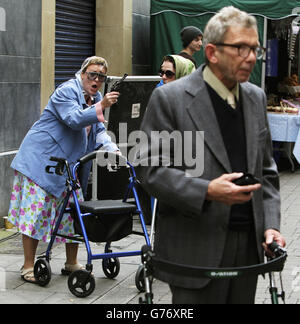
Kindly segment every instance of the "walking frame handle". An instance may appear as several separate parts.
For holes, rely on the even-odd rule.
[[[278,288],[276,287],[275,278],[274,272],[269,272],[269,278],[270,284],[269,291],[271,295],[271,298],[272,304],[277,304],[279,303],[279,299],[280,297],[285,305],[285,292],[283,288],[283,283],[282,276],[281,272],[279,272],[279,276],[281,289],[281,293],[278,292]],[[275,241],[268,245],[269,250],[275,255],[273,256],[269,256],[267,255],[268,260],[284,256],[287,256],[287,251],[279,245],[275,242]]]
[[[128,170],[131,178],[136,179],[136,176],[134,168],[127,160],[125,157],[115,152],[111,152],[98,150],[90,153],[86,155],[79,159],[77,163],[73,168],[73,172],[74,180],[72,174],[69,163],[66,159],[55,157],[51,157],[49,161],[57,162],[57,165],[50,165],[46,166],[45,171],[49,174],[55,174],[60,176],[64,175],[65,167],[67,172],[68,176],[66,185],[78,189],[80,186],[76,180],[75,170],[78,166],[86,163],[96,158],[99,165],[102,166],[103,162],[107,167],[112,166],[117,168],[122,167],[126,167]],[[54,172],[51,170],[54,169]]]
[[[66,185],[69,189],[70,192],[72,189],[76,189],[80,188],[80,185],[76,179],[72,177],[70,166],[67,160],[62,158],[52,157],[51,156],[50,161],[57,162],[57,165],[55,166],[48,166],[45,168],[46,172],[50,174],[54,174],[54,172],[51,171],[51,169],[55,169],[55,175],[56,174],[60,176],[62,176],[64,173],[64,169],[66,168],[68,176],[67,180],[66,181]]]
[[[64,170],[66,166],[67,171],[70,171],[69,165],[67,160],[60,158],[55,157],[51,157],[50,160],[50,161],[57,162],[57,164],[56,166],[52,166],[50,165],[46,167],[46,172],[50,174],[53,174],[54,172],[51,171],[52,168],[56,169],[55,170],[55,175],[56,174],[60,176],[61,176],[64,174]],[[69,172],[68,173],[69,175]]]
[[[146,292],[145,299],[140,300],[141,304],[153,304],[153,297],[151,283],[153,276],[155,276],[155,268],[158,267],[162,271],[175,273],[181,275],[188,275],[192,277],[206,277],[211,279],[226,278],[233,278],[250,275],[257,275],[269,273],[270,279],[270,291],[273,304],[278,304],[278,299],[280,296],[285,303],[285,292],[283,291],[283,287],[281,275],[287,256],[287,251],[275,242],[274,242],[267,246],[273,254],[272,256],[268,256],[268,262],[266,263],[243,267],[231,268],[209,268],[183,265],[167,261],[157,258],[151,248],[147,246],[143,246],[142,251],[142,262],[144,266],[144,272],[146,288]],[[281,273],[280,274],[281,287],[282,293],[278,295],[278,290],[275,285],[274,275],[273,271]]]
[[[287,254],[287,253],[286,249],[285,249],[279,245],[274,241],[272,243],[268,245],[269,250],[277,257],[279,257],[285,254]]]
[[[274,253],[274,257],[270,258],[267,263],[253,265],[241,267],[229,268],[217,268],[201,267],[178,264],[173,262],[163,260],[153,255],[150,262],[152,269],[159,268],[163,271],[175,273],[179,275],[187,275],[193,277],[202,277],[218,279],[219,278],[234,278],[242,276],[253,275],[257,275],[264,274],[268,272],[280,272],[283,270],[284,266],[287,256],[286,250],[281,247],[274,242],[268,248]]]

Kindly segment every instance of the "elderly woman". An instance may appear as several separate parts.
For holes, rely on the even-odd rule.
[[[14,169],[15,175],[9,213],[9,221],[15,225],[22,234],[24,253],[24,264],[21,270],[21,276],[24,281],[35,283],[33,270],[36,251],[39,241],[49,242],[51,237],[51,230],[66,194],[65,189],[66,177],[45,173],[45,168],[49,163],[50,156],[55,156],[67,159],[72,166],[79,158],[96,149],[103,147],[109,151],[118,151],[118,147],[112,142],[105,129],[103,111],[118,101],[119,92],[111,92],[102,97],[99,90],[105,81],[108,67],[106,60],[100,57],[90,57],[84,61],[80,71],[76,74],[76,78],[69,80],[58,87],[50,98],[49,102],[40,118],[31,128],[24,139],[18,153],[10,166]],[[78,244],[71,241],[56,239],[66,243],[66,256],[65,271],[70,272],[80,269],[82,266],[77,263]],[[72,236],[74,231],[72,218],[65,214],[60,231],[61,234]],[[86,169],[82,181],[86,187],[88,173]],[[78,196],[83,199],[81,188],[78,192]]]
[[[189,60],[179,55],[168,55],[163,58],[163,60],[159,73],[159,74],[162,78],[161,82],[157,85],[160,86],[166,84],[187,75],[195,71],[195,67],[193,63]]]

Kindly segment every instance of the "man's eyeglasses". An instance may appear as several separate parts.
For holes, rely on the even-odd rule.
[[[169,79],[175,76],[175,73],[169,70],[164,71],[164,70],[161,69],[159,72],[159,76],[162,77],[164,76],[162,75],[167,75],[165,76]]]
[[[86,72],[87,75],[89,80],[91,81],[95,81],[97,79],[101,82],[106,82],[107,80],[107,75],[101,73],[95,72]]]
[[[224,46],[233,47],[238,49],[238,53],[240,57],[247,58],[249,55],[251,50],[252,51],[253,51],[256,56],[257,60],[262,59],[266,50],[264,47],[258,46],[251,47],[247,45],[243,44],[241,45],[235,44],[217,43],[213,45],[220,46]]]

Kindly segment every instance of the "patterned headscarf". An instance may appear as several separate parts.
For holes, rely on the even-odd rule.
[[[179,55],[168,55],[165,57],[171,57],[174,61],[175,63],[176,79],[178,79],[187,75],[195,71],[195,66],[192,61],[189,60]]]

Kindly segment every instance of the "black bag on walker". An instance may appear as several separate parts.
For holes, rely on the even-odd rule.
[[[120,240],[125,237],[131,234],[133,225],[132,214],[128,213],[129,214],[112,214],[96,215],[86,216],[82,217],[87,235],[89,241],[94,242],[111,242]],[[83,235],[79,220],[75,216],[74,225],[75,233],[79,235]]]

